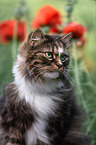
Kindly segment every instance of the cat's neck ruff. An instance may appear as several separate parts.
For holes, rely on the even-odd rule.
[[[51,79],[46,80],[46,84],[44,84],[34,83],[34,81],[30,82],[30,81],[25,79],[25,78],[22,74],[19,69],[19,63],[16,62],[13,68],[14,80],[17,87],[17,89],[19,93],[19,98],[20,100],[24,100],[39,111],[43,113],[44,113],[45,110],[45,114],[47,111],[47,113],[52,112],[52,109],[55,105],[53,101],[53,98],[59,100],[61,99],[57,97],[55,97],[55,95],[53,94],[52,93],[53,90],[54,92],[57,87],[61,87],[61,85],[63,85],[61,81],[60,82],[52,81],[51,80]],[[50,94],[51,92],[51,96]]]

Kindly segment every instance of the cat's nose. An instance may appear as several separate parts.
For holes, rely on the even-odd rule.
[[[62,66],[62,64],[57,64],[58,68],[60,69]]]

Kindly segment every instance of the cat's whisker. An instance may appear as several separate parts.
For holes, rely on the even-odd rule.
[[[31,71],[32,71],[37,68],[39,68],[39,66],[36,66],[32,68]]]
[[[39,76],[42,76],[40,75],[44,73],[45,72],[47,72],[45,71],[47,70],[43,71],[40,73],[35,77],[35,82],[36,80]]]
[[[39,79],[39,85],[41,81],[41,85],[42,83],[41,79],[45,76],[41,76],[41,74],[42,74],[47,71],[43,71],[37,75],[34,79],[35,84],[34,82],[34,89],[36,85],[36,83]]]
[[[71,44],[69,44],[68,46],[67,44],[67,47],[64,48],[66,49],[71,46],[73,45]]]
[[[75,68],[79,71],[80,69],[80,71],[86,68],[86,66],[81,67],[81,65],[78,69],[77,67]],[[74,66],[71,66],[67,68],[74,69],[75,71]],[[87,66],[88,66],[88,65],[87,64]]]
[[[64,69],[66,71],[74,71],[76,70]]]
[[[39,83],[43,84],[42,83],[41,79],[45,77],[43,76],[39,76],[36,81],[39,80]]]
[[[72,66],[68,66],[67,68],[72,68],[70,69],[74,68]]]
[[[65,72],[63,73],[66,78],[68,81],[69,82],[70,82],[73,87],[73,84],[71,80],[68,76],[67,72]]]
[[[29,73],[31,77],[34,73],[33,71],[35,70],[35,72],[38,72],[34,69],[39,68],[37,65],[36,67],[32,68]],[[33,73],[32,74],[32,72],[33,72]]]
[[[30,75],[29,72],[25,75],[23,76],[26,77],[28,75]]]

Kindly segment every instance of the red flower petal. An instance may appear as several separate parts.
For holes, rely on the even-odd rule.
[[[10,40],[12,40],[13,34],[13,29],[15,24],[15,20],[4,20],[6,21],[2,21],[0,24],[0,42],[5,43],[9,41]]]
[[[72,32],[72,36],[77,39],[81,38],[86,31],[87,31],[86,27],[85,27],[78,23],[74,22],[71,22],[65,26],[63,30],[63,34],[64,32],[65,34],[71,32]]]
[[[17,26],[18,30],[17,28],[17,38],[20,42],[24,41],[24,40],[26,36],[26,24],[23,20],[23,23],[22,21],[18,21]]]
[[[61,16],[58,10],[53,7],[50,5],[46,5],[44,6],[37,11],[37,13],[34,18],[32,22],[32,26],[33,28],[37,28],[41,26],[47,26],[45,25],[52,26],[53,26],[57,24],[61,24]]]
[[[26,33],[26,31],[25,27],[26,29],[25,22],[18,21],[14,20],[4,20],[6,21],[2,21],[0,24],[0,42],[2,43],[6,43],[13,39],[14,31],[16,24],[17,22],[17,38],[19,41],[23,41],[25,37]]]
[[[50,28],[49,33],[59,33],[61,31],[55,26],[54,26]]]

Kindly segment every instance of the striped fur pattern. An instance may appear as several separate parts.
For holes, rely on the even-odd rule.
[[[21,44],[17,58],[16,62],[14,64],[13,68],[14,82],[7,84],[4,88],[4,94],[0,102],[0,145],[90,145],[89,141],[81,131],[81,112],[75,100],[72,86],[67,72],[66,71],[68,67],[70,60],[68,49],[70,46],[70,34],[64,35],[45,35],[40,29],[36,29],[34,32],[29,34],[25,41]]]

